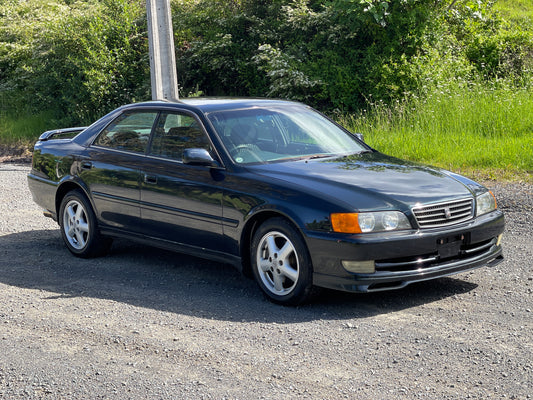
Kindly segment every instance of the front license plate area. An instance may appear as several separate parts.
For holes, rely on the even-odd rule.
[[[448,258],[453,257],[461,253],[461,247],[465,241],[465,235],[456,235],[458,236],[453,236],[441,238],[437,239],[437,250],[441,258]]]

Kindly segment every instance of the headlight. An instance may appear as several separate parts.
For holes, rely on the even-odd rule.
[[[385,212],[351,213],[334,213],[330,215],[333,231],[341,233],[364,233],[412,229],[406,215],[398,211],[383,211]]]
[[[496,210],[497,206],[496,200],[492,192],[489,191],[485,193],[476,197],[476,216],[479,216],[495,210]]]

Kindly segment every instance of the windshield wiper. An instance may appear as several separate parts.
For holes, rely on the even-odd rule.
[[[369,153],[373,153],[374,151],[370,149],[363,149],[363,150],[353,153],[342,156],[345,158],[347,157],[359,155]]]
[[[336,156],[333,154],[314,154],[316,155],[312,155],[304,157],[303,158],[307,160],[323,158],[326,158]]]
[[[369,149],[365,149],[358,152],[349,154],[343,154],[345,155],[339,154],[331,154],[333,153],[325,154],[317,154],[305,156],[303,156],[299,159],[309,160],[325,158],[338,157],[344,158],[356,155],[358,155],[366,153],[371,153],[374,151]]]

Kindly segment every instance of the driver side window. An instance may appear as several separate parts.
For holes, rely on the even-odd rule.
[[[154,133],[149,154],[153,156],[161,157],[181,161],[184,149],[193,148],[202,148],[211,151],[210,142],[195,118],[186,114],[163,112],[161,114]]]

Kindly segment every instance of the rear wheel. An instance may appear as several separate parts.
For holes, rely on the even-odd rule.
[[[101,236],[98,231],[96,218],[91,206],[85,195],[79,190],[73,190],[64,197],[61,203],[59,216],[59,221],[61,228],[61,233],[64,241],[70,252],[79,257],[87,258],[101,255],[105,253],[109,250],[111,243],[111,239]]]
[[[264,222],[255,233],[252,240],[252,252],[251,257],[253,273],[258,284],[269,299],[277,303],[289,305],[298,305],[309,299],[312,289],[312,264],[307,248],[300,234],[286,219],[276,217]]]

